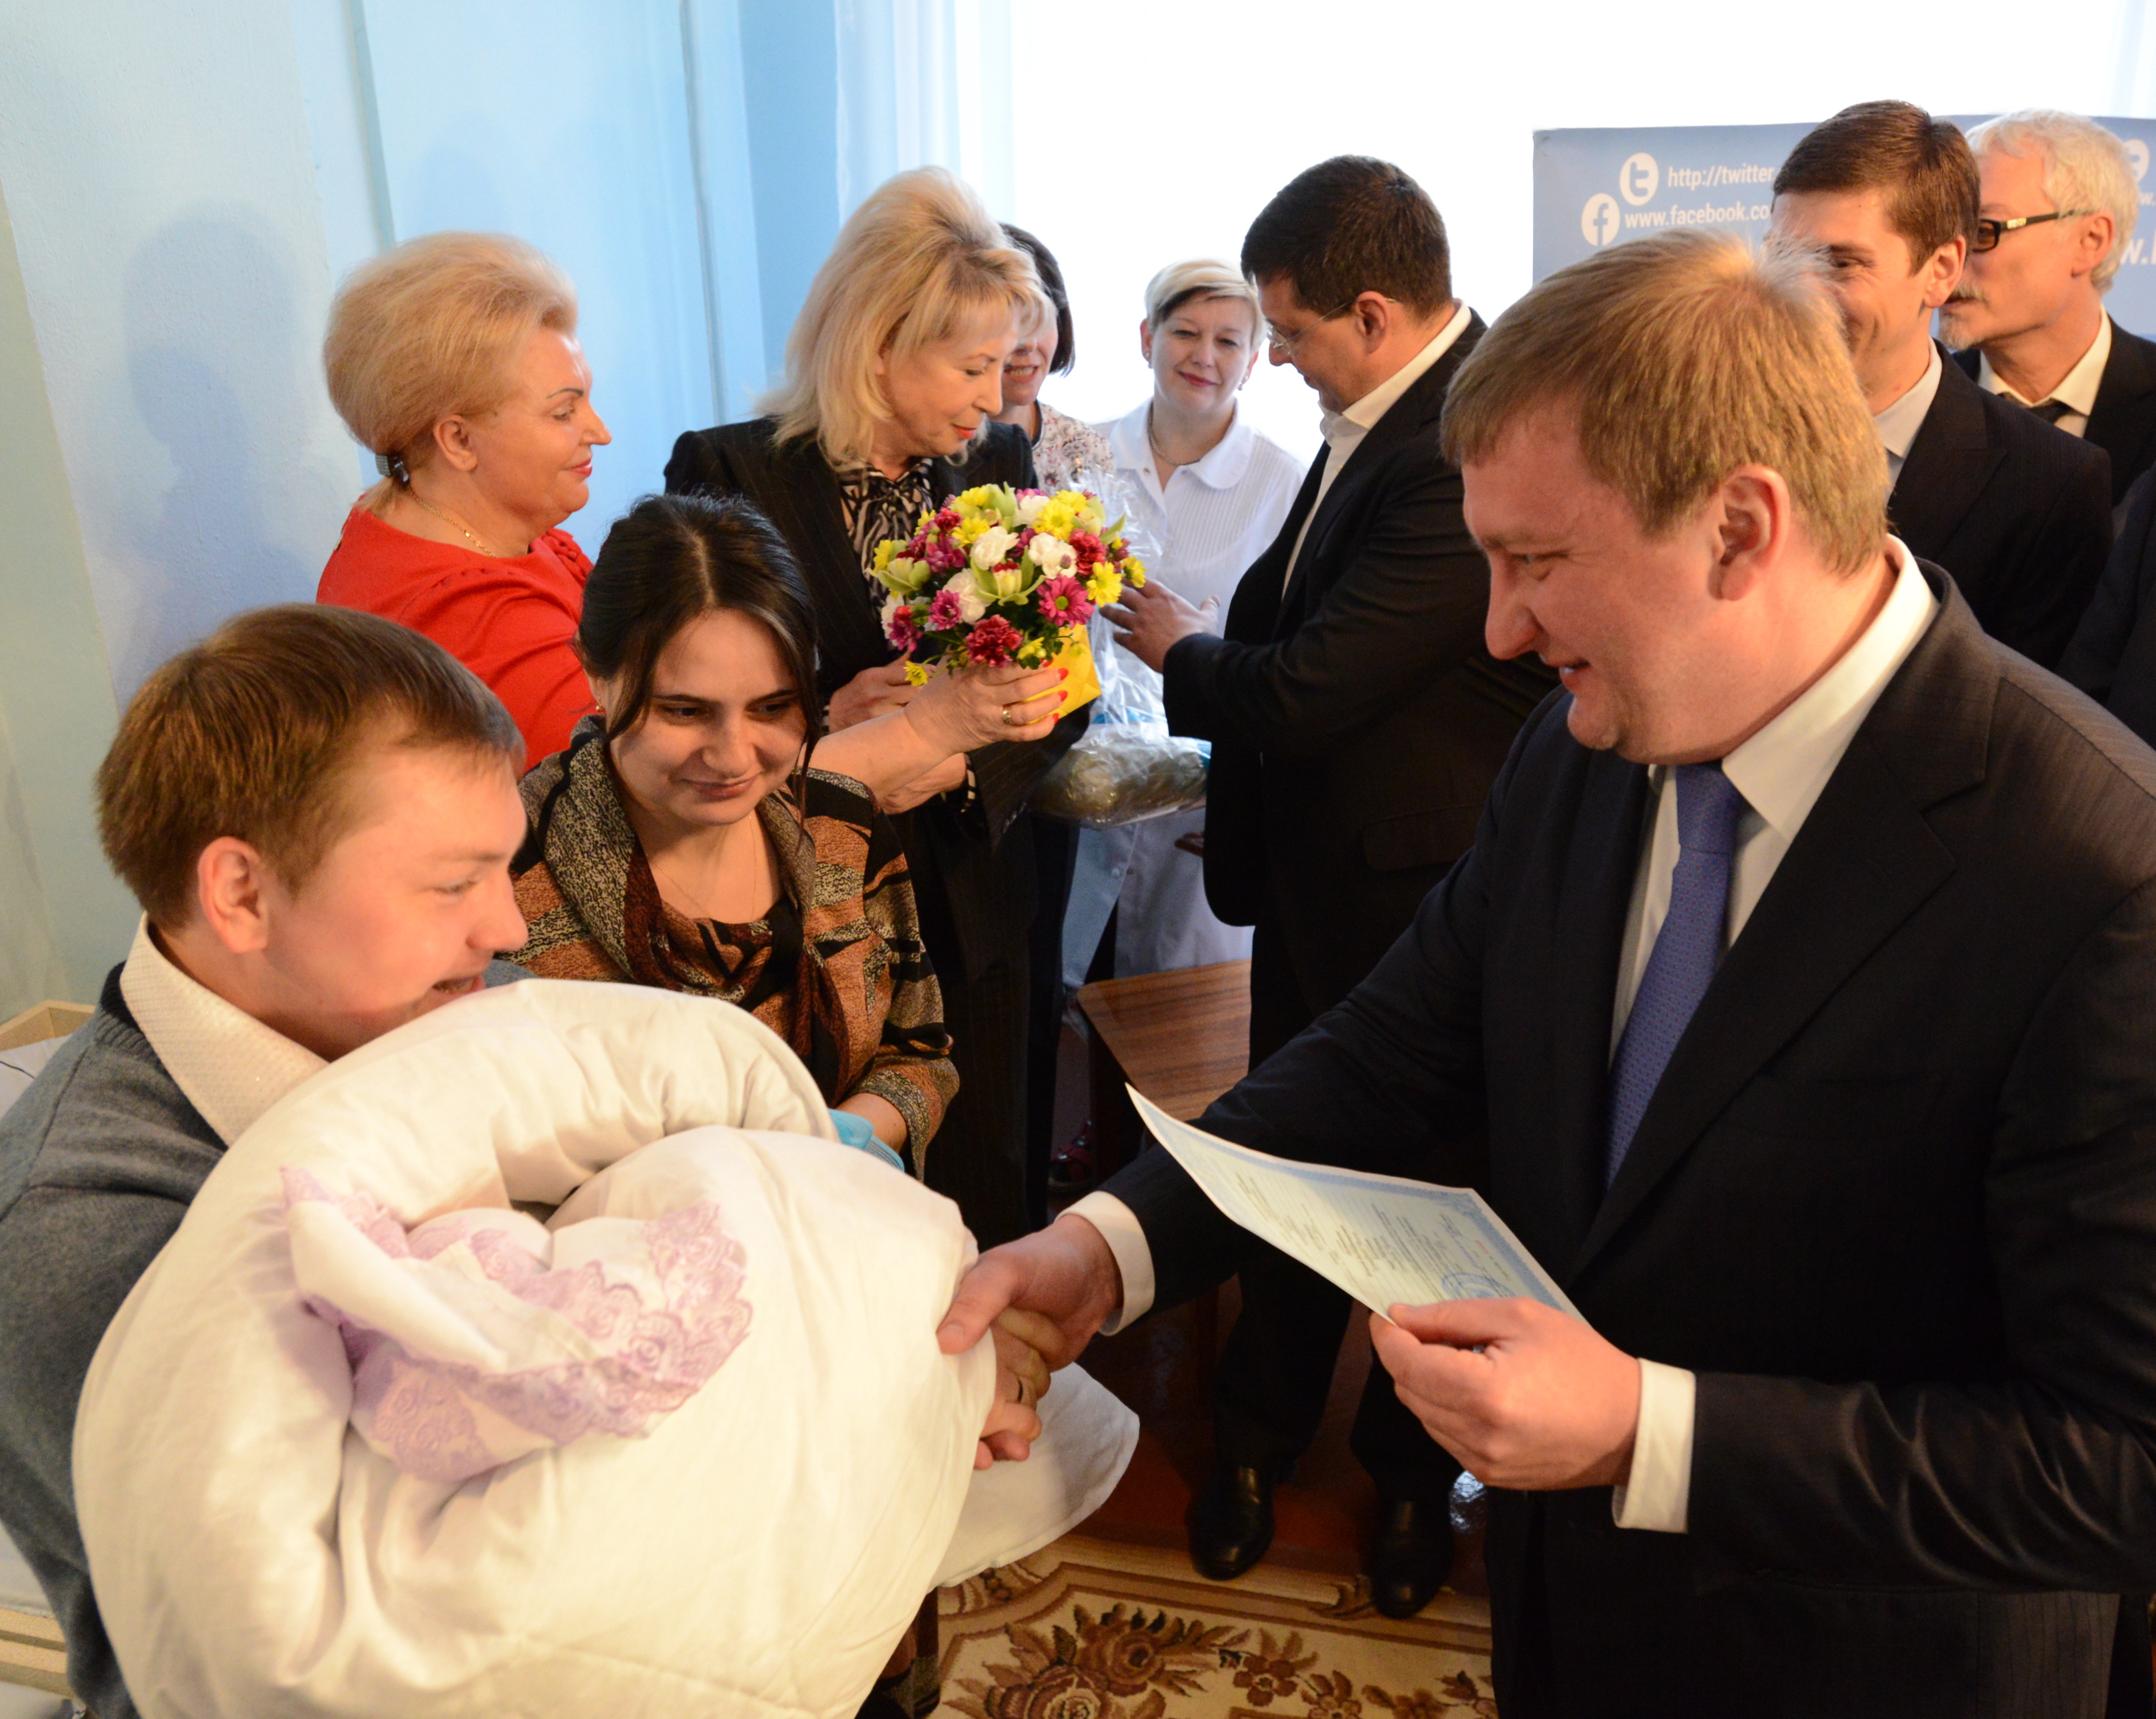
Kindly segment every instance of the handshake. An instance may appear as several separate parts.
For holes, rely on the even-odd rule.
[[[1626,1484],[1630,1474],[1642,1385],[1640,1363],[1573,1316],[1526,1298],[1453,1301],[1372,1316],[1373,1343],[1402,1399],[1432,1437],[1486,1485],[1530,1491]],[[1086,1219],[1067,1214],[1040,1232],[983,1254],[963,1280],[937,1334],[945,1353],[962,1353],[993,1331],[998,1355],[997,1398],[980,1435],[974,1465],[1024,1459],[1042,1427],[1034,1409],[1050,1387],[1050,1374],[1071,1362],[1125,1301],[1120,1270],[1105,1238]]]
[[[1065,1215],[1040,1232],[984,1254],[965,1276],[937,1332],[943,1352],[962,1354],[993,1331],[998,1359],[996,1396],[977,1447],[975,1467],[986,1468],[997,1460],[1024,1460],[1042,1428],[1035,1409],[1050,1388],[1051,1373],[1070,1364],[1123,1301],[1121,1278],[1113,1255],[1097,1229],[1084,1219]]]

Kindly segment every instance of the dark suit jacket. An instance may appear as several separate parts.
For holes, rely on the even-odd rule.
[[[2128,331],[2112,321],[2112,346],[2084,434],[2085,439],[2104,449],[2111,462],[2111,503],[2115,510],[2120,507],[2134,480],[2156,463],[2156,344]],[[1955,355],[1955,362],[1973,381],[1979,374],[1979,353],[1972,349]]]
[[[2060,665],[2061,675],[2105,706],[2144,740],[2156,745],[2156,471],[2144,472],[2128,493],[2124,522],[2104,575]]]
[[[1910,449],[1888,503],[1892,528],[1919,558],[1935,562],[1953,576],[1986,632],[2045,667],[2056,665],[2102,573],[2111,541],[2108,461],[2101,449],[2046,423],[2028,409],[1979,387],[1956,363],[1944,363],[1937,396]]]
[[[1479,318],[1367,433],[1310,518],[1325,454],[1321,453],[1276,541],[1243,577],[1229,607],[1224,638],[1201,634],[1178,642],[1165,659],[1165,705],[1172,729],[1212,741],[1204,861],[1207,897],[1228,923],[1278,922],[1303,997],[1321,1008],[1346,995],[1412,917],[1416,904],[1472,839],[1478,808],[1521,723],[1552,684],[1540,667],[1496,662],[1482,647],[1489,573],[1461,519],[1461,478],[1438,449],[1439,419],[1450,377],[1485,331]],[[1306,518],[1312,519],[1302,556],[1283,594],[1290,555]]]
[[[826,698],[860,670],[891,661],[896,652],[880,630],[876,606],[846,528],[836,477],[813,441],[777,445],[773,422],[764,418],[682,434],[665,470],[669,493],[739,493],[776,524],[799,561],[815,606],[820,693]],[[1019,816],[1036,782],[1084,731],[1090,706],[1069,714],[1044,742],[994,745],[970,755],[979,798],[966,813],[940,798],[899,818],[916,891],[932,936],[946,919],[961,951],[967,978],[1022,957],[1036,897],[1028,827]],[[982,482],[1029,487],[1036,481],[1029,442],[1017,428],[990,421],[963,467],[938,460],[932,471],[939,499]],[[947,981],[956,976],[939,957]]]
[[[1943,575],[1926,570],[1946,607],[1874,706],[1724,962],[1661,1080],[1613,1188],[1602,1194],[1613,994],[1648,798],[1646,769],[1573,741],[1560,695],[1531,720],[1486,806],[1475,845],[1362,987],[1212,1107],[1200,1126],[1272,1152],[1455,1183],[1481,1177],[1469,1136],[1486,1113],[1489,1195],[1497,1211],[1610,1342],[1698,1377],[1686,1534],[1616,1529],[1608,1490],[1493,1496],[1486,1544],[1506,1719],[1660,1714],[1983,1719],[2100,1713],[2118,1593],[2149,1591],[2156,1568],[2156,757],[2071,688],[1988,641]],[[1149,1235],[1163,1306],[1232,1270],[1243,1243],[1164,1152],[1149,1152],[1111,1182]]]

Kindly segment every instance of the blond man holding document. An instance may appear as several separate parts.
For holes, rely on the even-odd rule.
[[[2156,757],[2067,686],[1984,637],[1951,582],[1886,533],[1884,462],[1813,262],[1708,233],[1676,233],[1609,250],[1544,281],[1501,319],[1453,383],[1445,429],[1491,572],[1491,650],[1541,655],[1564,683],[1524,730],[1465,856],[1366,983],[1201,1118],[1203,1131],[1280,1157],[1484,1189],[1496,1216],[1578,1312],[1526,1296],[1380,1310],[1378,1352],[1428,1431],[1495,1489],[1488,1545],[1500,1704],[1509,1719],[1581,1715],[2085,1716],[2105,1711],[2122,1594],[2156,1585]],[[1007,1304],[1048,1316],[1063,1360],[1100,1327],[1188,1297],[1234,1270],[1246,1239],[1169,1152],[1150,1152],[1044,1233],[984,1256],[954,1303],[945,1342],[956,1347]]]

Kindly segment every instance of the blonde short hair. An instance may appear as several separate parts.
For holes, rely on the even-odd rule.
[[[1218,259],[1204,259],[1176,263],[1159,270],[1147,284],[1143,298],[1147,327],[1154,329],[1178,307],[1194,299],[1235,299],[1246,304],[1250,310],[1253,346],[1261,338],[1264,322],[1258,288],[1237,269]]]
[[[788,341],[784,379],[758,403],[777,420],[780,442],[814,439],[833,465],[849,466],[868,459],[876,424],[890,418],[892,408],[875,377],[875,361],[881,354],[903,358],[952,337],[983,318],[998,313],[1029,320],[1054,312],[1029,256],[1012,243],[968,187],[942,168],[927,167],[898,174],[881,185],[849,218],[811,285]]]
[[[1589,470],[1624,497],[1649,536],[1666,536],[1694,516],[1731,472],[1749,463],[1771,467],[1788,482],[1798,518],[1831,567],[1853,575],[1881,551],[1887,530],[1887,465],[1826,290],[1823,264],[1809,252],[1774,247],[1757,254],[1734,233],[1702,229],[1657,234],[1605,250],[1546,278],[1504,313],[1461,366],[1450,385],[1441,428],[1447,458],[1465,464],[1487,458],[1517,421],[1545,407],[1577,413],[1579,451]]]
[[[2107,292],[2126,255],[2140,208],[2139,187],[2123,141],[2092,120],[2061,110],[2035,109],[2007,113],[1975,127],[1968,140],[1978,158],[1992,151],[2025,159],[2035,151],[2042,160],[2041,191],[2057,209],[2108,213],[2115,228],[2110,250],[2092,272],[2092,284],[2099,293]]]
[[[355,269],[342,283],[332,305],[322,352],[332,403],[352,434],[364,447],[396,464],[416,470],[429,457],[435,424],[453,415],[477,416],[500,408],[515,390],[513,364],[531,335],[541,327],[573,336],[577,325],[576,291],[566,275],[537,249],[512,236],[449,231],[416,238]],[[387,484],[368,500],[387,494]]]

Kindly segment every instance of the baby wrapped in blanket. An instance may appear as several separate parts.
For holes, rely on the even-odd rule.
[[[811,1078],[774,1035],[738,1009],[646,988],[528,980],[433,1013],[330,1065],[236,1142],[105,1337],[84,1393],[74,1449],[78,1506],[100,1602],[131,1691],[151,1715],[850,1715],[930,1588],[1029,1552],[1094,1509],[1128,1460],[1135,1420],[1081,1373],[1059,1374],[1032,1460],[974,1475],[972,1453],[993,1389],[992,1352],[942,1357],[934,1332],[973,1249],[949,1202],[835,1141]]]

